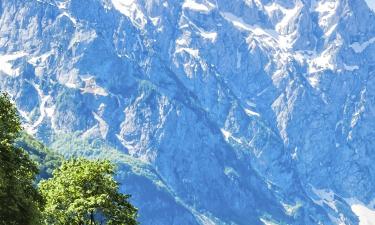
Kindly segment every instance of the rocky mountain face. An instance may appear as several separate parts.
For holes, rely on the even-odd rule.
[[[0,0],[0,90],[9,92],[13,96],[24,122],[26,130],[65,156],[107,157],[119,164],[118,180],[123,184],[124,191],[133,195],[132,200],[139,210],[141,224],[151,225],[182,224],[236,224],[240,225],[271,224],[315,225],[320,224],[375,225],[375,55],[375,13],[369,9],[364,0]]]

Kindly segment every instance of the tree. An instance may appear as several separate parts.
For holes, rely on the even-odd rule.
[[[73,159],[68,161],[63,162],[60,168],[54,170],[52,178],[42,181],[39,186],[42,194],[46,200],[46,205],[44,213],[47,223],[57,225],[63,224],[82,225],[104,224],[115,225],[136,225],[137,209],[128,202],[129,195],[125,195],[118,192],[119,184],[113,179],[114,171],[114,165],[108,161],[80,159]]]
[[[41,218],[40,209],[43,205],[42,197],[37,190],[34,184],[35,177],[38,172],[38,169],[35,163],[31,160],[26,152],[22,149],[14,146],[15,139],[22,130],[20,120],[17,114],[17,110],[13,104],[12,104],[8,95],[3,92],[0,96],[0,224],[14,225],[23,224],[41,224],[42,219]]]

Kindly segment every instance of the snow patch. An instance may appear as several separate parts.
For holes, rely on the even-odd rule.
[[[19,76],[20,72],[20,69],[18,68],[13,68],[13,64],[11,62],[20,58],[27,55],[26,53],[22,52],[14,52],[16,53],[5,55],[0,55],[0,71],[10,76],[15,77]]]
[[[199,34],[205,39],[211,41],[213,44],[216,41],[217,37],[217,33],[215,32],[208,32],[200,30]]]
[[[230,13],[226,12],[222,12],[221,14],[225,20],[226,20],[231,23],[237,28],[242,30],[249,31],[253,33],[258,36],[263,36],[263,35],[271,37],[276,40],[280,37],[278,35],[274,30],[264,29],[254,25],[250,25],[244,22],[243,19],[236,16]]]
[[[184,31],[182,35],[176,40],[176,45],[184,46],[188,46],[190,44],[191,40],[191,32],[189,31]]]
[[[147,20],[145,16],[137,4],[137,0],[112,0],[112,3],[115,9],[119,11],[119,12],[127,17],[131,20],[133,24],[137,26],[138,28],[143,29],[147,23]]]
[[[40,113],[40,115],[36,121],[33,124],[26,128],[27,130],[30,134],[35,134],[37,131],[37,129],[43,121],[46,116],[53,114],[53,112],[51,108],[48,108],[46,107],[47,103],[51,96],[47,95],[48,96],[45,96],[39,86],[40,85],[32,84],[35,88],[36,89],[40,99],[39,109]]]
[[[294,205],[288,204],[281,202],[282,205],[286,213],[291,216],[295,214],[296,212],[302,205],[300,202],[298,202]]]
[[[183,9],[188,9],[194,11],[206,13],[210,12],[214,7],[215,6],[211,3],[207,1],[206,2],[207,4],[198,3],[194,0],[185,0],[182,6]]]
[[[314,199],[313,200],[315,203],[321,206],[322,206],[325,204],[327,205],[336,212],[338,212],[338,210],[335,204],[335,195],[333,191],[331,190],[322,189],[318,189],[312,186],[313,187],[311,187],[314,194],[319,198],[318,200]]]
[[[337,26],[337,24],[332,25],[327,31],[326,31],[324,35],[327,37],[328,37],[336,30]]]
[[[55,110],[56,107],[54,106],[50,107],[46,107],[45,110],[46,116],[52,118],[54,114]]]
[[[226,141],[230,140],[229,139],[230,136],[231,138],[231,133],[223,129],[221,129],[221,131]]]
[[[237,28],[242,30],[251,31],[255,28],[254,27],[244,22],[243,19],[236,16],[231,13],[227,12],[221,12],[221,14],[225,20],[226,20],[231,23]]]
[[[193,23],[194,22],[189,21],[189,22],[184,24],[179,27],[179,29],[189,28],[189,26],[191,26],[195,29],[197,34],[200,35],[203,39],[213,42],[211,43],[215,43],[218,35],[217,32],[213,31],[207,31]],[[184,43],[179,43],[182,45],[187,45],[190,43],[191,39],[191,32],[188,30],[184,30],[182,37],[179,39],[186,40],[186,42]],[[177,41],[176,42],[177,44]]]
[[[375,37],[374,37],[369,40],[365,42],[364,42],[361,44],[357,42],[355,42],[349,46],[354,50],[355,53],[360,53],[362,52],[368,47],[372,44],[375,43]]]
[[[99,130],[101,135],[103,139],[105,139],[108,133],[109,127],[105,120],[100,117],[97,113],[93,112],[92,112],[94,117],[98,122],[99,126]]]
[[[255,6],[261,9],[262,7],[263,9],[263,5],[261,1],[259,0],[244,0],[246,5],[250,6],[250,7],[254,6],[255,3]]]
[[[335,55],[337,51],[342,44],[341,40],[340,39],[336,40],[327,47],[323,52],[319,53],[318,53],[314,51],[296,51],[292,57],[302,65],[306,63],[307,64],[308,74],[312,74],[326,70],[330,70],[335,71],[337,68],[337,64],[335,59]],[[309,83],[315,83],[313,82],[317,80],[315,78],[311,78],[311,82]]]
[[[276,11],[283,11],[284,9],[284,8],[274,2],[273,3],[268,5],[264,6],[264,8],[268,15],[270,16]]]
[[[359,221],[359,225],[375,225],[375,210],[369,208],[363,205],[359,204],[354,204],[350,206],[352,210],[358,217],[360,222]]]
[[[264,218],[260,218],[261,222],[265,225],[277,225],[277,224]]]
[[[78,84],[69,82],[62,84],[69,88],[74,89],[78,88]]]
[[[322,71],[328,69],[333,70],[336,68],[334,64],[331,62],[333,61],[331,53],[324,51],[321,55],[317,56],[310,61],[308,67],[309,74],[310,73],[314,73]]]
[[[76,18],[75,18],[66,12],[61,13],[58,17],[59,18],[60,18],[64,16],[67,17],[75,26],[77,23],[77,22]]]
[[[327,38],[333,31],[337,26],[339,19],[337,12],[338,8],[340,4],[340,1],[319,1],[318,3],[313,6],[315,11],[319,14],[319,20],[318,22],[320,27],[324,30],[325,34]]]
[[[365,112],[365,108],[363,104],[360,104],[353,114],[352,116],[351,123],[351,128],[353,128],[358,124],[359,120],[360,119],[362,114]]]
[[[35,67],[36,66],[38,66],[44,64],[48,58],[52,55],[52,51],[48,51],[50,52],[43,53],[42,55],[30,58],[30,59],[27,61]]]
[[[249,45],[249,49],[254,47],[259,45],[257,44],[260,43],[268,49],[273,49],[277,53],[276,55],[286,58],[290,54],[286,54],[287,50],[291,49],[291,41],[289,36],[283,36],[278,34],[275,30],[269,29],[264,29],[258,26],[254,25],[250,25],[243,21],[243,19],[236,16],[228,12],[221,12],[222,17],[229,22],[235,27],[240,30],[251,32],[249,36],[246,40]],[[254,38],[257,42],[259,43],[254,43]]]
[[[294,21],[296,19],[300,12],[303,6],[301,2],[297,2],[294,8],[290,9],[286,9],[282,7],[277,7],[283,12],[284,16],[283,19],[275,26],[276,30],[277,31],[281,34],[289,34],[289,29],[290,23]]]
[[[307,59],[308,65],[308,69],[309,73],[313,73],[322,71],[326,70],[330,70],[334,71],[337,69],[336,54],[343,44],[343,40],[340,35],[337,35],[336,39],[332,42],[327,47],[324,51],[319,54],[315,53],[317,52],[312,52],[308,58]]]
[[[68,49],[70,49],[77,45],[77,44],[88,43],[92,42],[96,38],[98,37],[96,31],[94,30],[77,30],[73,35],[71,39],[69,44]]]
[[[344,69],[350,71],[358,70],[360,68],[356,65],[348,65],[344,63]]]
[[[185,52],[194,57],[195,58],[199,58],[199,51],[198,49],[188,48],[183,47],[179,47],[176,49],[176,53],[180,53]]]
[[[245,113],[249,116],[255,116],[260,117],[260,114],[249,109],[244,109]]]
[[[176,43],[177,45],[186,46],[190,43],[189,39],[187,39],[183,37],[182,37],[178,39],[177,38]]]
[[[315,76],[311,76],[307,78],[308,81],[313,88],[315,88],[319,85],[319,81],[320,81],[319,77]]]
[[[85,87],[79,89],[83,92],[81,93],[90,93],[96,95],[107,96],[108,94],[105,89],[97,85],[95,80],[94,77],[90,77],[86,78],[82,78],[82,79],[85,83]]]
[[[371,205],[366,205],[356,199],[346,199],[346,200],[351,207],[352,210],[354,214],[356,214],[359,220],[359,225],[375,225],[375,210]]]
[[[242,141],[238,138],[234,137],[230,132],[222,128],[220,129],[224,137],[224,138],[227,142],[231,139],[240,144],[242,144]]]
[[[293,153],[292,152],[291,156],[293,160],[297,160],[298,158],[298,147],[295,147]]]

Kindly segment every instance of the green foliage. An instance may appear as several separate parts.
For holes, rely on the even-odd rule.
[[[0,144],[5,145],[11,145],[21,130],[21,124],[19,118],[17,114],[17,110],[10,100],[9,96],[7,94],[3,93],[1,94],[0,95],[0,138],[1,142]]]
[[[122,168],[117,172],[115,177],[122,181],[127,175],[125,171],[130,170],[130,172],[139,176],[146,177],[157,185],[164,189],[168,192],[168,188],[164,185],[163,186],[160,178],[155,172],[151,165],[138,159],[125,154],[120,150],[117,149],[110,146],[104,142],[97,139],[93,140],[89,140],[81,137],[79,133],[60,134],[54,141],[51,146],[52,149],[59,154],[63,155],[66,158],[76,158],[77,156],[81,156],[85,158],[94,159],[104,159],[109,160]]]
[[[22,132],[16,140],[16,146],[21,148],[25,150],[29,155],[32,160],[36,163],[39,169],[39,173],[37,176],[37,183],[42,179],[46,179],[52,177],[52,171],[60,166],[63,159],[61,156],[53,152],[41,143],[31,136],[24,132]]]
[[[21,124],[17,114],[17,110],[6,94],[0,94],[0,224],[8,225],[31,224],[41,224],[41,218],[40,209],[43,204],[42,198],[33,183],[38,170],[36,164],[31,160],[26,152],[22,149],[14,146],[15,139],[19,134],[21,130]]]
[[[114,166],[108,161],[80,159],[73,159],[62,163],[61,167],[53,172],[53,178],[40,182],[40,189],[42,194],[46,200],[46,205],[44,213],[47,223],[56,225],[65,224],[79,225],[94,224],[101,224],[132,225],[136,225],[137,210],[128,201],[129,195],[124,195],[118,192],[118,183],[113,179],[114,171]]]
[[[59,134],[54,137],[54,142],[50,145],[53,150],[66,158],[77,157],[91,158],[92,156],[101,155],[109,148],[104,141],[99,139],[89,140],[80,137],[81,133],[79,132],[73,132],[69,133],[63,133]]]

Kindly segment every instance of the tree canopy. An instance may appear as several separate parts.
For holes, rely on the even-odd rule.
[[[63,162],[60,168],[54,170],[53,177],[40,183],[40,191],[46,200],[46,204],[44,213],[48,224],[57,224],[88,225],[97,224],[136,225],[137,209],[132,206],[128,201],[130,196],[119,193],[119,185],[113,178],[115,166],[108,161],[98,160],[90,160],[82,159],[74,159]]]
[[[41,224],[42,220],[40,212],[40,209],[43,205],[42,197],[37,190],[34,184],[35,177],[38,173],[38,169],[35,163],[31,160],[26,152],[22,149],[14,146],[14,142],[16,138],[22,130],[20,120],[17,114],[17,110],[10,100],[9,96],[6,94],[0,94],[0,224],[14,225],[25,224]]]
[[[10,100],[9,96],[5,93],[1,93],[0,96],[0,140],[2,145],[8,144],[8,145],[13,143],[15,139],[22,129],[21,126],[20,120],[18,116],[16,107],[13,104]]]

